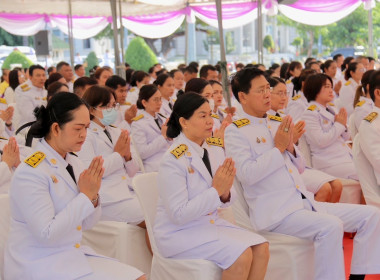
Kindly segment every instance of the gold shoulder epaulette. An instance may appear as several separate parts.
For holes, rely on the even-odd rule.
[[[277,116],[272,115],[268,115],[269,119],[272,120],[280,122],[282,122],[282,118]]]
[[[144,116],[143,114],[139,114],[141,115],[134,117],[136,118],[132,118],[132,121],[137,121],[145,117]]]
[[[36,152],[32,155],[26,159],[25,160],[24,162],[34,168],[38,166],[43,160],[47,156],[42,152],[38,152],[40,151]]]
[[[294,101],[298,100],[301,96],[302,95],[297,95],[293,97],[292,100]]]
[[[24,91],[24,89],[29,87],[28,84],[24,83],[25,84],[20,85],[21,89],[23,89]]]
[[[134,86],[133,88],[130,89],[129,92],[134,92],[135,90]]]
[[[5,104],[7,104],[7,102],[5,98],[0,98],[0,103]]]
[[[181,157],[188,149],[187,145],[183,144],[180,144],[180,145],[176,147],[176,148],[171,151],[171,155],[172,153],[177,159]]]
[[[330,106],[335,106],[335,104],[331,102],[327,104]]]
[[[25,92],[30,90],[30,87],[26,87],[21,89],[23,90],[21,91]]]
[[[289,84],[293,81],[289,80],[288,80],[287,79],[286,84]]]
[[[369,115],[364,118],[364,120],[365,120],[371,123],[372,121],[378,117],[378,113],[376,112],[371,112]]]
[[[310,105],[307,109],[307,110],[312,111],[313,111],[318,107],[315,105]]]
[[[355,107],[360,107],[364,104],[365,104],[366,101],[365,100],[361,100],[363,101],[358,101],[360,102],[356,103]]]
[[[206,142],[207,144],[221,147],[224,147],[224,143],[222,138],[216,137],[208,137],[210,138],[206,138]]]
[[[219,116],[216,114],[212,114],[211,117],[218,119],[219,119]]]
[[[347,81],[345,84],[345,86],[347,86],[351,84],[351,81]]]
[[[1,137],[0,136],[0,140],[9,140],[7,138]]]
[[[128,105],[128,106],[133,104],[129,103],[131,102],[125,102],[122,104],[120,105]]]
[[[234,124],[239,128],[244,126],[250,124],[250,120],[246,118],[242,118],[244,119],[240,119],[233,122],[233,124]]]

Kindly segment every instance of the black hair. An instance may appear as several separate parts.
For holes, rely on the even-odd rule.
[[[175,74],[175,73],[179,72],[183,72],[179,69],[174,69],[170,71],[169,74],[173,79]]]
[[[34,114],[36,118],[36,122],[32,124],[30,129],[28,133],[31,137],[38,138],[48,137],[51,127],[54,123],[58,123],[59,127],[62,129],[65,124],[73,120],[73,112],[83,105],[87,106],[85,102],[76,95],[72,93],[63,92],[55,94],[48,103],[46,107],[44,106],[37,107],[34,111]]]
[[[110,103],[112,95],[116,101],[116,97],[114,92],[111,88],[104,86],[95,85],[90,88],[87,89],[83,95],[82,99],[87,103],[89,107],[94,108],[98,106],[102,106],[100,107],[106,106]],[[90,117],[91,121],[93,119],[93,115],[91,115]]]
[[[112,75],[114,76],[109,77],[106,82],[105,85],[115,90],[117,89],[119,85],[122,87],[126,86],[127,84],[126,80],[125,80],[121,77],[117,75]]]
[[[66,83],[62,83],[57,81],[50,84],[49,85],[47,89],[47,101],[49,101],[53,96],[59,92],[69,92],[69,89]],[[59,91],[59,89],[63,86],[67,88],[67,90]]]
[[[128,84],[132,84],[131,83],[132,76],[135,71],[134,69],[130,68],[128,69],[127,69],[125,73],[126,74],[125,78],[126,77],[125,79]]]
[[[312,69],[303,69],[299,77],[293,79],[292,81],[293,85],[294,83],[293,94],[296,93],[301,90],[302,90],[302,85],[306,80],[308,76],[312,75],[317,74],[316,70]],[[291,95],[293,96],[295,95]]]
[[[212,85],[217,84],[223,87],[222,83],[218,82],[220,81],[213,80],[209,80],[211,81],[208,81],[211,86],[214,86]]]
[[[334,61],[337,61],[339,57],[342,57],[343,55],[339,53],[339,54],[334,55],[333,58]]]
[[[374,61],[375,61],[375,58],[369,56],[367,57],[369,61],[369,62]]]
[[[199,73],[200,78],[205,78],[206,80],[208,73],[208,71],[217,71],[217,69],[212,65],[203,65],[200,70],[200,75]]]
[[[138,109],[145,109],[145,108],[142,103],[143,99],[144,100],[148,101],[158,90],[157,86],[153,84],[148,84],[150,85],[146,85],[142,86],[139,92],[139,96],[137,101],[136,104]]]
[[[33,65],[29,67],[29,75],[32,76],[33,76],[33,74],[34,70],[39,69],[39,70],[43,70],[45,73],[45,70],[42,66],[37,64],[38,65]]]
[[[62,61],[58,63],[56,67],[58,73],[60,71],[63,66],[70,66],[67,62],[63,61]]]
[[[81,64],[77,64],[74,66],[74,70],[77,71],[77,70],[84,65]]]
[[[309,63],[313,61],[313,60],[317,60],[313,57],[308,57],[305,61],[305,67],[307,67]]]
[[[341,67],[341,71],[347,70],[346,69],[349,63],[353,61],[354,59],[355,61],[355,58],[350,56],[345,58]]]
[[[316,65],[320,66],[319,62],[317,61],[312,61],[308,63],[307,63],[305,67],[307,69],[313,69],[311,67],[313,66],[311,65]]]
[[[357,67],[359,63],[357,62],[351,62],[350,64],[349,62],[347,69],[345,73],[345,80],[350,80],[348,79],[352,77],[351,72],[351,71],[354,72],[357,70]]]
[[[361,80],[361,84],[357,87],[355,94],[353,105],[354,108],[359,101],[361,96],[363,96],[365,97],[368,93],[369,92],[367,88],[367,87],[369,84],[372,73],[376,71],[374,70],[367,70],[363,75]]]
[[[185,93],[190,92],[195,92],[199,94],[201,94],[206,86],[210,84],[207,80],[199,78],[193,78],[186,83],[185,92]]]
[[[306,80],[304,86],[304,91],[303,89],[304,94],[308,101],[309,102],[316,100],[317,95],[319,94],[322,88],[326,83],[327,79],[328,80],[332,83],[330,84],[333,85],[332,79],[328,76],[326,74],[319,73],[312,75],[310,75]]]
[[[296,61],[292,61],[289,65],[289,66],[285,75],[285,78],[286,80],[290,78],[292,74],[291,75],[290,71],[294,71],[297,68],[301,68],[302,70],[302,64],[300,62]]]
[[[200,107],[205,103],[208,102],[205,98],[198,94],[194,92],[189,92],[180,96],[179,96],[175,103],[174,102],[173,110],[168,121],[167,126],[167,137],[171,138],[175,138],[179,135],[182,130],[179,120],[181,117],[187,120],[191,118],[196,110]]]
[[[240,102],[238,94],[240,92],[244,92],[242,93],[248,94],[251,88],[251,81],[256,78],[260,76],[264,76],[264,72],[261,70],[257,68],[245,68],[236,73],[236,74],[232,80],[231,83],[232,91],[236,99]]]
[[[153,83],[154,84],[158,87],[159,86],[163,86],[167,79],[171,77],[169,74],[161,74],[159,75],[158,75],[156,79]]]
[[[54,66],[50,66],[47,70],[48,75],[50,75],[50,73],[56,68]]]
[[[193,61],[191,62],[190,62],[188,66],[190,66],[196,69],[198,74],[199,63],[194,61]]]
[[[326,70],[327,69],[336,61],[332,60],[327,60],[321,65],[321,69],[325,74]]]
[[[193,66],[190,65],[186,67],[184,71],[185,72],[187,72],[191,74],[197,74],[198,72],[197,68],[196,68]]]
[[[285,85],[285,81],[283,79],[276,77],[266,77],[267,80],[270,86],[270,87],[274,88],[275,87],[279,84],[281,83]]]
[[[143,71],[137,71],[133,72],[131,79],[131,86],[137,86],[137,82],[141,82],[143,81],[145,77],[149,77],[149,74]]]
[[[20,85],[18,76],[21,71],[20,68],[17,68],[10,71],[9,76],[9,86],[14,90]]]
[[[269,68],[269,70],[272,70],[273,71],[280,67],[280,65],[276,63],[272,64]]]
[[[371,97],[371,98],[375,103],[375,90],[380,88],[380,70],[376,70],[371,74],[369,84],[369,93]]]
[[[283,63],[281,66],[280,72],[280,76],[283,80],[284,79],[286,78],[286,74],[288,70],[290,63]]]

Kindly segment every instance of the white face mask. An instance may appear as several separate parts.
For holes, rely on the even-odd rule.
[[[215,105],[215,103],[213,98],[209,99],[208,100],[210,107],[212,110],[213,112]]]

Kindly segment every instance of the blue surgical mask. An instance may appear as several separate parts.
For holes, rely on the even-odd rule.
[[[116,120],[118,115],[118,111],[114,108],[110,110],[108,109],[104,109],[102,110],[103,118],[99,118],[100,121],[103,125],[108,126],[115,123]]]

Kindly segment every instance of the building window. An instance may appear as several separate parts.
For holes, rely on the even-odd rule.
[[[91,47],[91,43],[90,39],[84,39],[83,42],[83,48],[86,49],[90,49]]]

